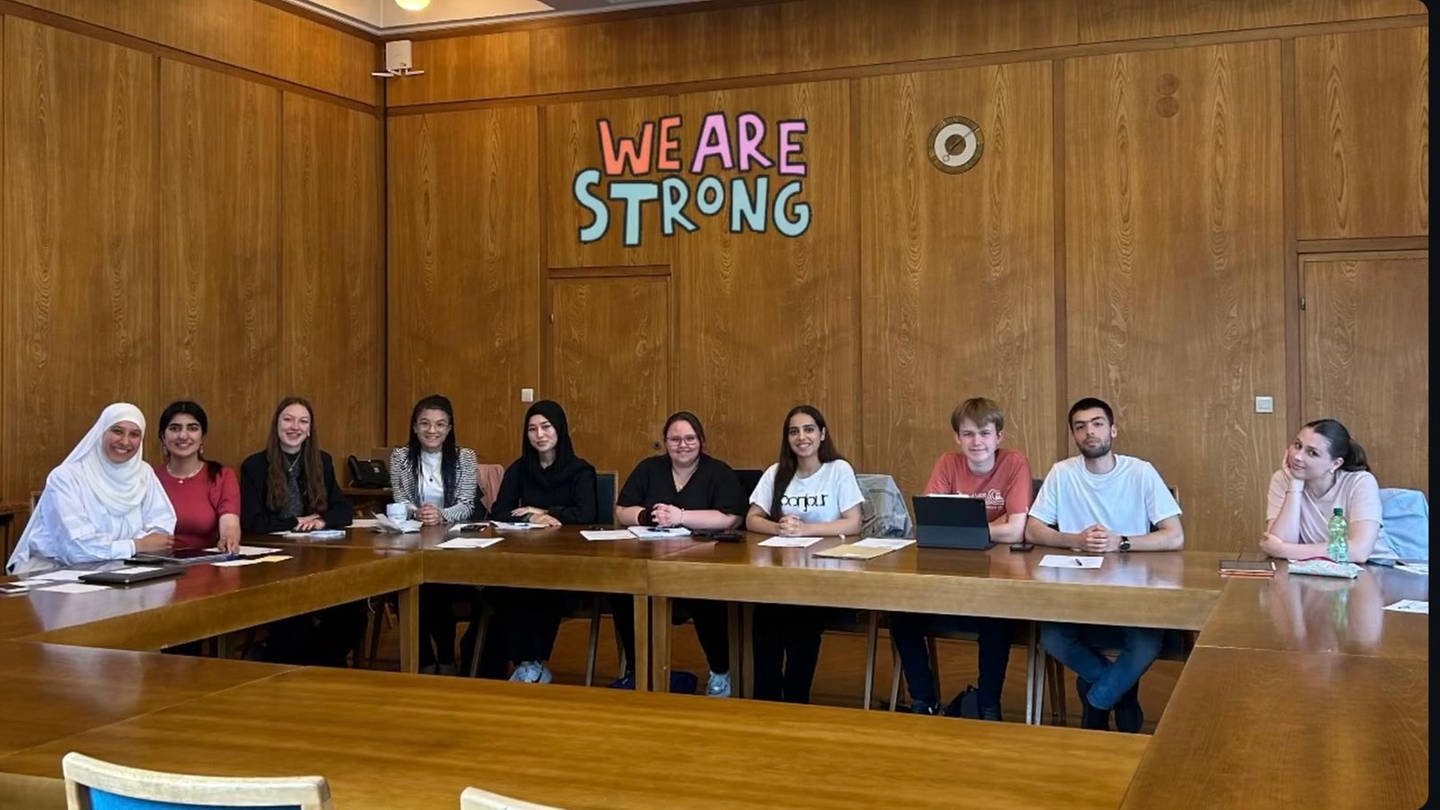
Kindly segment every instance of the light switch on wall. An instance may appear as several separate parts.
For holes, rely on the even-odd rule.
[[[1272,396],[1255,396],[1255,412],[1261,414],[1269,414],[1274,412],[1274,401]]]
[[[534,402],[534,390],[531,388],[522,388],[520,394],[521,402]]]

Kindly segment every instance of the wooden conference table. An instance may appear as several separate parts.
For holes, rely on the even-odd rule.
[[[13,707],[0,727],[0,794],[32,803],[52,796],[61,752],[76,749],[129,764],[215,773],[317,772],[330,779],[339,806],[451,806],[468,783],[564,806],[872,806],[876,804],[1020,806],[1261,806],[1312,802],[1331,806],[1417,807],[1428,793],[1428,620],[1382,610],[1397,598],[1428,599],[1428,577],[1367,569],[1355,583],[1279,574],[1274,580],[1224,580],[1214,570],[1221,553],[1110,554],[1099,571],[1039,568],[1042,553],[942,552],[910,548],[866,562],[828,560],[805,550],[691,540],[587,542],[573,528],[513,535],[485,550],[439,550],[440,531],[398,536],[359,531],[323,544],[270,536],[246,538],[247,544],[282,547],[294,560],[235,568],[195,567],[176,579],[95,594],[0,597],[0,666],[0,692]],[[153,649],[365,596],[402,591],[403,666],[414,669],[414,591],[420,582],[521,585],[629,593],[637,600],[637,657],[645,653],[647,606],[661,616],[672,598],[691,597],[947,612],[1200,629],[1199,641],[1153,738],[1048,727],[944,721],[883,713],[379,673],[283,667],[42,644]],[[664,673],[669,623],[656,619],[656,673]]]

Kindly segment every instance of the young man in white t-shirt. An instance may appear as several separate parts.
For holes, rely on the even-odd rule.
[[[1111,407],[1101,399],[1083,398],[1070,407],[1068,422],[1080,455],[1055,463],[1047,475],[1027,518],[1026,537],[1034,544],[1082,550],[1093,553],[1179,550],[1184,546],[1179,506],[1152,465],[1141,459],[1112,453],[1111,446],[1117,434]],[[1108,729],[1112,708],[1119,731],[1139,732],[1144,720],[1138,699],[1138,681],[1160,652],[1165,631],[1152,628],[1109,627],[1063,623],[1041,623],[1041,643],[1045,649],[1077,674],[1077,687],[1083,706],[1082,728]],[[1119,648],[1120,655],[1112,663],[1102,651]]]

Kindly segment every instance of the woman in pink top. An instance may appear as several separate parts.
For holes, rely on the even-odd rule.
[[[1260,549],[1272,557],[1294,560],[1324,556],[1329,538],[1328,521],[1339,507],[1347,520],[1348,555],[1352,562],[1363,563],[1373,557],[1394,558],[1382,533],[1382,510],[1377,479],[1370,471],[1363,448],[1353,440],[1345,426],[1335,419],[1320,419],[1303,425],[1285,454],[1284,465],[1272,475],[1268,496],[1267,528],[1260,541]]]
[[[239,517],[240,503],[238,480],[233,470],[203,457],[203,441],[208,428],[208,419],[202,407],[193,401],[178,401],[170,404],[162,413],[159,424],[164,460],[154,465],[155,471],[176,513],[174,545],[178,549],[201,549],[216,546],[225,551],[233,551],[240,546],[241,532]]]

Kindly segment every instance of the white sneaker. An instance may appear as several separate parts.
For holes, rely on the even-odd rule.
[[[532,683],[536,682],[539,676],[538,672],[539,666],[536,662],[528,661],[524,661],[516,666],[509,679],[511,682]]]
[[[710,672],[709,675],[705,694],[710,697],[714,697],[727,698],[731,696],[731,685],[729,673],[718,673]]]
[[[553,678],[553,673],[544,663],[535,662],[534,665],[536,669],[536,677],[533,683],[547,684],[551,682]]]

